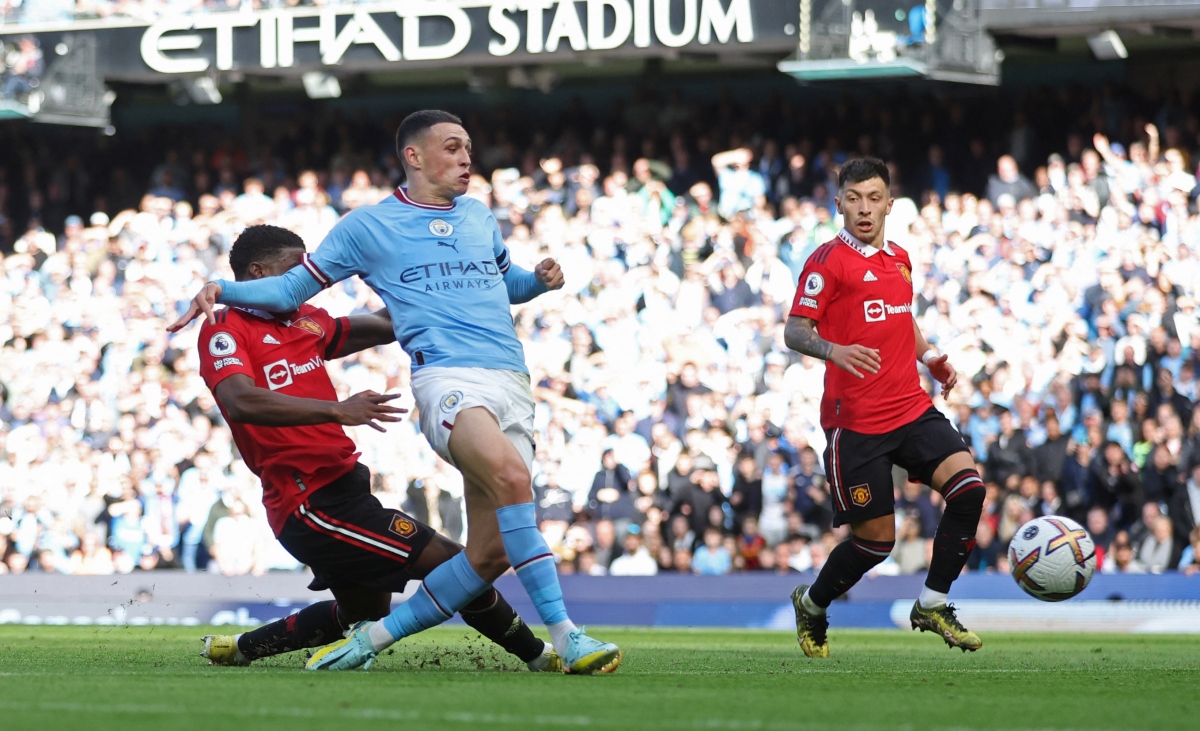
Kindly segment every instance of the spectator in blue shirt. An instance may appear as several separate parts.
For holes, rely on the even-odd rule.
[[[732,219],[737,213],[752,209],[757,198],[766,194],[766,185],[762,176],[758,171],[752,169],[753,153],[749,148],[741,148],[718,153],[712,157],[712,165],[717,175],[719,192],[718,211],[724,219]]]
[[[709,527],[704,534],[704,543],[696,550],[692,560],[692,567],[694,572],[703,575],[722,575],[730,572],[732,565],[732,560],[730,554],[722,544],[722,536],[719,530],[714,527]]]

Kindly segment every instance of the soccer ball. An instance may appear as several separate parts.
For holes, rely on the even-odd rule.
[[[1085,589],[1096,570],[1096,554],[1093,539],[1082,526],[1070,519],[1060,516],[1043,516],[1027,522],[1017,530],[1010,544],[1009,555],[1012,576],[1025,592],[1042,601],[1055,602],[1073,598]]]

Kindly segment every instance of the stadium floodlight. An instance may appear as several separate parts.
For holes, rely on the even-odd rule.
[[[1129,54],[1120,37],[1115,30],[1111,29],[1088,37],[1088,44],[1096,58],[1100,60],[1108,60],[1127,59]]]
[[[338,79],[332,75],[317,71],[303,73],[301,78],[307,96],[311,99],[321,99],[340,98],[342,91]]]
[[[188,96],[194,103],[204,105],[216,105],[222,103],[223,98],[214,79],[208,76],[203,76],[186,82],[186,89]]]

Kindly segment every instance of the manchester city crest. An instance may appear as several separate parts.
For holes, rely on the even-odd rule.
[[[438,218],[430,222],[428,228],[432,235],[439,237],[446,237],[453,233],[454,227],[449,223],[442,219]]]
[[[463,397],[462,392],[456,390],[448,393],[443,397],[440,403],[440,407],[443,412],[449,413],[453,411],[457,408]]]

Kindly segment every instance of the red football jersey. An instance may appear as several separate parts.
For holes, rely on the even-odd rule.
[[[216,324],[205,323],[199,335],[200,373],[214,395],[218,384],[233,374],[251,376],[257,386],[296,397],[334,401],[339,399],[323,363],[344,345],[350,329],[348,318],[332,318],[325,310],[305,304],[289,319],[282,319],[263,312],[230,307],[216,312]],[[289,427],[271,427],[229,422],[233,439],[249,469],[263,481],[263,500],[272,529],[278,536],[288,516],[314,491],[344,475],[354,467],[360,454],[341,426],[334,423]],[[217,402],[228,421],[224,405]]]
[[[880,250],[861,242],[843,228],[836,238],[817,249],[806,261],[790,314],[816,320],[821,338],[839,345],[862,345],[879,351],[881,366],[878,374],[865,373],[862,380],[834,365],[827,362],[820,418],[824,429],[843,428],[860,433],[882,434],[909,424],[932,406],[932,401],[921,386],[917,371],[910,256],[900,247],[890,241]]]

